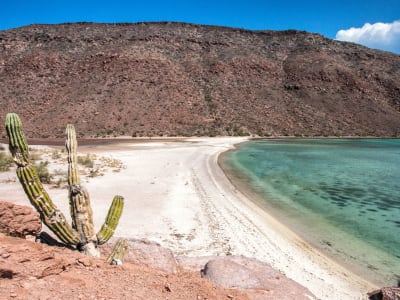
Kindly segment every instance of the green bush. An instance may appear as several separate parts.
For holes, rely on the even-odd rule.
[[[55,159],[60,159],[61,157],[61,155],[59,151],[55,150],[53,150],[51,156],[52,159],[57,160]]]
[[[89,154],[85,155],[87,156],[78,156],[78,163],[88,168],[92,168],[94,167],[94,163]]]
[[[8,171],[13,164],[13,158],[9,155],[3,152],[0,152],[0,170],[1,172],[5,172]]]
[[[49,163],[48,161],[42,162],[44,161],[39,161],[41,162],[35,163],[36,171],[37,169],[37,174],[41,182],[44,183],[50,184],[52,181],[53,175],[51,175],[47,167]]]

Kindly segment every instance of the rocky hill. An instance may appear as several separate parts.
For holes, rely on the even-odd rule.
[[[17,112],[22,117],[28,137],[62,137],[66,123],[74,123],[82,136],[93,137],[124,135],[132,136],[217,135],[237,135],[248,134],[269,135],[340,136],[347,135],[400,136],[400,55],[369,49],[359,45],[331,40],[320,35],[297,31],[253,31],[230,28],[177,23],[103,24],[86,23],[55,25],[34,25],[0,32],[0,120],[9,112]],[[1,120],[1,136],[5,135]]]

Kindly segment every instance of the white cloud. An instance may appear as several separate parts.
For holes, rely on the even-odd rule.
[[[368,23],[364,24],[364,26],[360,28],[352,28],[343,30],[339,30],[336,35],[337,40],[353,42],[357,43],[373,48],[395,52],[400,54],[400,19],[391,23],[382,23],[380,22],[372,24]]]

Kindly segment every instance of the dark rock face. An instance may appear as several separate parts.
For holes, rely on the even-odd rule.
[[[40,233],[42,226],[40,219],[39,214],[31,208],[26,206],[17,205],[9,202],[0,201],[0,233],[16,237],[25,237],[28,235],[36,236]]]
[[[400,300],[400,287],[384,287],[382,289],[368,293],[368,299],[373,300]]]
[[[237,288],[244,291],[247,291],[249,296],[256,299],[263,296],[267,297],[267,299],[317,299],[314,295],[304,287],[295,282],[284,275],[267,264],[254,259],[241,256],[229,256],[225,257],[220,257],[210,260],[205,266],[202,272],[203,276],[215,284],[228,288]]]
[[[78,23],[55,25],[34,25],[0,32],[0,115],[2,119],[7,112],[17,112],[22,117],[28,137],[58,137],[63,135],[65,124],[74,123],[83,136],[127,135],[131,136],[172,135],[240,135],[249,133],[263,135],[355,135],[400,136],[400,55],[370,49],[354,44],[331,40],[319,35],[296,31],[251,31],[238,29],[175,23],[107,24]]]

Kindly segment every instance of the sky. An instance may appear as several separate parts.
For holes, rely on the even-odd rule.
[[[394,52],[400,54],[400,0],[311,0],[307,1],[277,0],[185,0],[164,1],[154,0],[127,1],[117,0],[88,0],[70,0],[66,1],[54,0],[0,0],[0,30],[8,29],[33,24],[53,24],[69,22],[97,22],[108,23],[125,22],[168,21],[185,22],[199,24],[225,26],[256,30],[277,30],[296,29],[321,34],[329,38],[354,42],[373,48]]]

